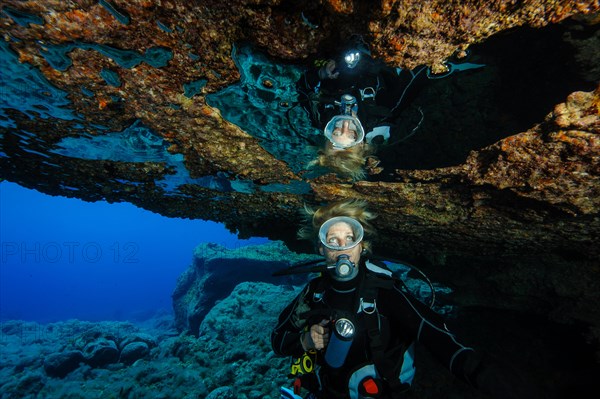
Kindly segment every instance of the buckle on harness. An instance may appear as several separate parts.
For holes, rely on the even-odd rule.
[[[368,314],[372,314],[376,312],[377,310],[376,299],[373,300],[373,303],[365,302],[363,298],[361,298],[360,301],[359,312],[363,311],[364,313]]]
[[[315,86],[313,90],[315,91],[313,92],[318,94],[320,90],[321,81],[320,83],[320,80],[316,86]]]
[[[363,100],[363,101],[367,98],[372,98],[374,99],[376,95],[376,90],[372,87],[367,87],[363,89],[359,89],[360,94],[361,96],[361,100]]]

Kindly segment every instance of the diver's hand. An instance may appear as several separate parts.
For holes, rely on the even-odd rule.
[[[326,326],[329,324],[329,320],[323,319],[319,324],[315,324],[311,326],[310,330],[306,333],[302,335],[302,345],[305,350],[316,349],[318,350],[323,349],[327,346],[329,339],[329,328]]]
[[[329,60],[326,65],[320,68],[319,73],[319,77],[321,80],[328,79],[337,79],[339,76],[339,71],[336,71],[336,62],[333,60]]]

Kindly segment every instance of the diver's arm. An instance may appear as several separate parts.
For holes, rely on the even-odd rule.
[[[336,68],[336,62],[333,60],[316,60],[314,67],[305,71],[302,78],[302,86],[310,91],[318,92],[322,81],[333,79],[338,79],[339,73]]]
[[[309,285],[280,313],[277,325],[271,334],[271,343],[273,351],[278,355],[283,356],[289,356],[300,357],[305,351],[301,338],[307,338],[302,336],[305,322],[301,318],[299,314],[307,310],[306,297],[309,291]]]
[[[302,84],[304,87],[304,89],[313,92],[317,92],[320,85],[321,80],[319,76],[319,69],[310,69],[305,71],[302,77]]]
[[[336,67],[336,62],[333,60],[328,60],[325,65],[321,66],[321,67],[318,71],[318,75],[320,79],[320,80],[333,79],[337,79],[339,76],[339,72]]]
[[[469,380],[463,373],[461,359],[465,356],[474,352],[474,349],[459,342],[456,338],[447,328],[442,317],[415,298],[398,284],[394,288],[398,302],[402,304],[400,313],[397,317],[400,323],[404,324],[404,328],[408,328],[415,340],[426,346],[441,363],[457,376]]]
[[[403,301],[402,309],[413,312],[408,318],[410,327],[415,334],[414,338],[427,347],[437,359],[451,371],[454,375],[478,389],[494,398],[511,399],[526,398],[530,399],[536,397],[532,389],[514,370],[511,366],[481,351],[476,350],[461,343],[446,327],[442,317],[401,288],[395,287],[396,294],[400,296]]]

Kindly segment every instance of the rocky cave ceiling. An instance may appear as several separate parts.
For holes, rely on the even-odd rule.
[[[127,202],[167,216],[208,219],[223,222],[243,237],[258,235],[286,241],[293,249],[310,250],[293,238],[301,206],[346,198],[364,198],[379,215],[375,226],[389,239],[378,241],[377,252],[417,262],[435,278],[457,288],[457,302],[546,314],[561,322],[584,322],[600,337],[600,170],[599,5],[597,1],[326,1],[157,1],[141,0],[37,1],[3,0],[1,14],[0,178],[43,192],[91,201]],[[443,75],[447,59],[458,53],[485,67],[429,81],[406,109],[407,132],[418,108],[424,117],[418,132],[400,144],[378,149],[381,164],[358,182],[309,165],[317,155],[320,134],[297,106],[298,94],[293,86],[313,56],[335,52],[348,36],[359,34],[368,44],[371,54],[393,68],[412,69],[423,65]]]

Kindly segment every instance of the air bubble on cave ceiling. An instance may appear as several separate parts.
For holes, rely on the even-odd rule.
[[[258,186],[252,182],[234,178],[222,172],[197,178],[190,177],[181,154],[170,154],[167,150],[169,143],[138,120],[121,132],[107,132],[100,135],[92,135],[84,132],[94,129],[98,131],[108,130],[105,126],[93,125],[84,126],[80,124],[73,125],[73,133],[77,133],[77,137],[66,137],[61,139],[50,152],[58,155],[89,160],[108,160],[122,162],[164,162],[171,172],[155,183],[168,193],[174,195],[180,195],[179,187],[186,184],[199,186],[221,192],[235,191],[245,193],[281,191],[303,193],[310,191],[308,185],[301,182],[294,182],[290,185],[270,185]],[[38,69],[27,63],[21,63],[7,42],[1,41],[0,46],[0,81],[1,85],[0,106],[0,126],[12,129],[18,128],[7,111],[15,110],[23,113],[33,120],[40,118],[45,119],[59,119],[68,121],[85,120],[68,107],[72,104],[66,92],[53,86]],[[56,70],[66,70],[72,63],[67,53],[77,47],[96,50],[113,59],[122,67],[131,68],[142,61],[159,68],[173,56],[171,52],[162,48],[149,49],[142,55],[133,51],[113,49],[107,46],[72,43],[68,45],[47,46],[43,55]],[[49,157],[32,149],[26,148],[30,140],[36,137],[33,133],[23,132],[14,132],[21,140],[24,151]],[[119,85],[114,72],[109,70],[103,70],[103,76],[108,84]],[[82,96],[94,94],[82,86]],[[7,153],[1,152],[0,157],[7,157]],[[205,82],[196,82],[200,88]],[[189,90],[196,90],[195,86]]]
[[[57,118],[64,120],[75,120],[80,118],[68,107],[71,103],[66,92],[59,89],[50,84],[41,72],[36,68],[26,63],[20,63],[17,56],[10,48],[8,43],[0,40],[0,126],[10,128],[17,128],[6,112],[7,109],[15,109],[18,104],[18,110],[32,119],[40,118],[45,119]]]
[[[125,162],[156,162],[165,163],[174,174],[166,174],[164,178],[156,183],[168,192],[175,192],[180,185],[191,184],[223,192],[234,191],[253,192],[253,184],[240,181],[231,182],[222,174],[197,178],[191,178],[184,164],[183,154],[172,154],[167,151],[169,143],[138,120],[130,126],[121,132],[111,132],[100,136],[64,137],[51,152],[63,156],[91,160],[107,160]]]
[[[48,152],[64,156],[90,160],[104,160],[141,163],[148,162],[165,163],[172,173],[166,174],[163,179],[156,181],[156,184],[172,195],[179,195],[179,188],[183,185],[195,185],[221,192],[229,192],[234,191],[249,194],[259,191],[270,192],[290,192],[303,193],[308,191],[309,187],[306,183],[294,182],[289,185],[274,184],[259,186],[250,181],[238,179],[232,179],[226,174],[220,172],[214,175],[209,175],[196,178],[192,178],[184,163],[184,158],[182,154],[172,154],[167,151],[169,143],[151,129],[138,120],[129,127],[120,132],[111,132],[98,136],[68,137],[63,138],[54,149]]]
[[[265,55],[248,45],[235,46],[232,56],[240,72],[240,82],[213,94],[208,95],[206,99],[208,104],[219,109],[223,117],[259,140],[262,147],[277,158],[287,163],[294,172],[305,170],[308,163],[316,158],[320,135],[320,131],[312,126],[307,114],[298,104],[300,95],[296,89],[296,82],[301,78],[303,71],[300,67],[290,64],[276,63]]]
[[[72,61],[67,54],[77,48],[84,50],[94,50],[113,60],[120,66],[127,69],[133,68],[143,62],[155,68],[161,68],[167,66],[169,62],[173,57],[173,51],[167,48],[158,46],[149,48],[142,54],[133,50],[124,50],[115,48],[107,45],[79,42],[72,42],[74,43],[51,45],[47,45],[41,54],[52,67],[59,71],[64,71],[72,65]]]

